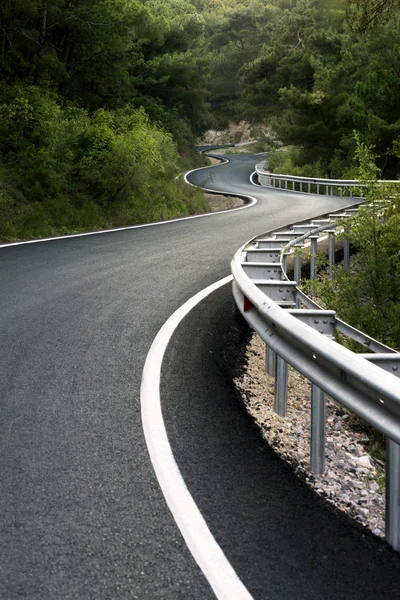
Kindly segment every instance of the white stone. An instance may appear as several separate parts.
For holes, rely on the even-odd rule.
[[[371,463],[370,457],[368,454],[364,454],[364,455],[359,457],[355,457],[353,460],[359,465],[365,468],[370,469],[371,469],[372,471],[373,467]]]

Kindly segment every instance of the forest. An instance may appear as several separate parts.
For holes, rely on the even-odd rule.
[[[400,127],[399,103],[400,91],[400,1],[394,0],[54,0],[0,0],[0,240],[13,240],[166,219],[207,210],[202,194],[186,186],[178,176],[184,169],[202,164],[194,149],[196,141],[207,128],[224,128],[228,122],[246,120],[261,134],[264,148],[271,151],[270,167],[286,172],[348,178],[357,176],[357,143],[373,149],[379,178],[396,178],[399,171]]]

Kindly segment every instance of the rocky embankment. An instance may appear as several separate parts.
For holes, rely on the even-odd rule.
[[[210,194],[204,194],[210,208],[211,212],[215,212],[237,208],[242,206],[246,203],[243,199],[231,196],[226,196]]]

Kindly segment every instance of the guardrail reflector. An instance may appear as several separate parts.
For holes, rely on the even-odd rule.
[[[244,312],[246,312],[250,310],[253,306],[253,305],[249,299],[245,296],[244,297]]]

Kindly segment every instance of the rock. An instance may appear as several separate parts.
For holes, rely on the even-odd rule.
[[[247,367],[246,380],[235,380],[250,413],[258,424],[268,442],[282,458],[292,465],[294,470],[311,486],[318,495],[325,498],[341,510],[367,527],[379,537],[383,538],[384,526],[385,500],[378,482],[373,479],[376,475],[375,461],[366,453],[364,445],[368,440],[368,436],[363,432],[350,431],[351,419],[331,400],[327,398],[327,433],[325,453],[326,457],[326,470],[323,476],[315,476],[309,471],[310,436],[309,383],[293,370],[289,371],[288,402],[289,416],[285,421],[273,413],[274,390],[271,380],[264,372],[265,345],[254,336],[249,357],[252,366]],[[255,366],[255,361],[259,361],[259,367]]]
[[[372,468],[372,470],[364,467],[357,467],[357,472],[359,475],[370,476],[371,474],[371,473],[375,472],[375,469]]]
[[[363,521],[366,520],[369,514],[369,513],[368,509],[360,509],[359,511],[359,515],[358,515]]]
[[[371,463],[370,457],[367,453],[362,456],[354,458],[355,462],[360,466],[371,470],[373,469],[373,467]]]
[[[383,505],[384,501],[382,497],[378,496],[374,496],[372,499],[373,504],[378,505]]]
[[[364,447],[358,444],[357,444],[355,448],[355,452],[357,457],[361,457],[361,456],[365,455],[365,451]]]
[[[383,535],[383,531],[382,533],[381,529],[377,528],[372,531],[373,534],[379,537],[382,537]]]

